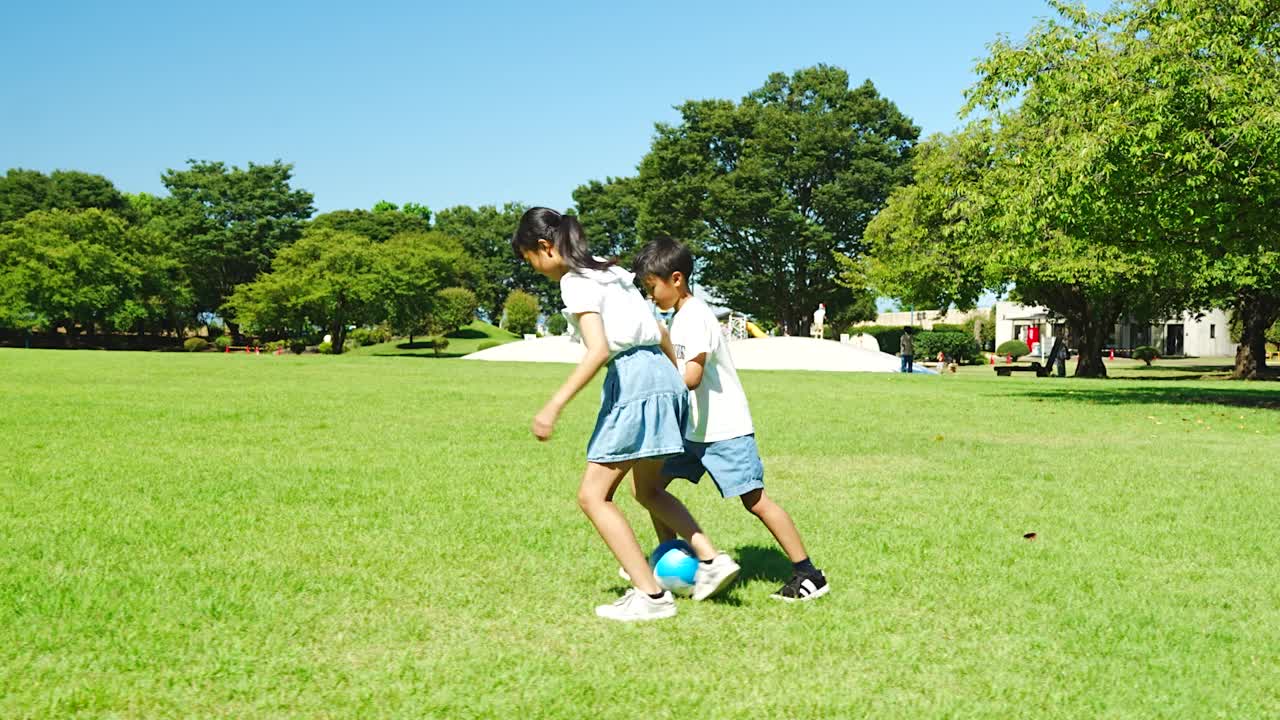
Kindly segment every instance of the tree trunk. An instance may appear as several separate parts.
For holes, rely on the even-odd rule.
[[[1102,359],[1102,347],[1119,313],[1106,305],[1099,307],[1084,300],[1079,307],[1067,312],[1060,312],[1067,318],[1072,340],[1076,342],[1079,353],[1074,377],[1089,378],[1107,378],[1106,362]]]
[[[240,336],[240,325],[236,323],[224,319],[227,333],[233,342],[234,345]]]
[[[331,350],[332,354],[336,355],[341,354],[343,346],[344,340],[342,335],[345,324],[340,321],[334,321],[330,326],[329,330]]]
[[[1280,314],[1280,296],[1260,296],[1251,294],[1240,297],[1237,301],[1235,309],[1239,317],[1241,330],[1241,340],[1237,349],[1233,378],[1238,379],[1254,380],[1263,378],[1267,375],[1266,354],[1266,333]]]

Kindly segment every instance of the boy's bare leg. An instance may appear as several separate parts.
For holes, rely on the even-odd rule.
[[[741,500],[744,507],[758,517],[775,538],[792,563],[798,563],[806,559],[808,555],[794,522],[784,509],[769,498],[763,489],[757,489],[742,495]]]
[[[682,503],[665,489],[672,479],[662,477],[662,460],[638,460],[633,469],[633,492],[637,501],[650,512],[659,540],[673,539],[677,534],[687,539],[700,560],[712,560],[718,553],[714,546]]]

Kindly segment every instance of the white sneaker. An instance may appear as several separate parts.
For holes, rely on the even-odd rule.
[[[709,563],[699,563],[695,576],[695,583],[691,598],[696,601],[706,599],[720,593],[734,581],[739,573],[741,568],[728,554],[720,553]]]
[[[633,587],[614,603],[596,607],[596,614],[603,618],[625,622],[651,620],[673,617],[678,612],[671,592],[664,591],[662,597],[654,599]]]

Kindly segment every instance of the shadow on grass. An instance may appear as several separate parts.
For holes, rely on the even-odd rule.
[[[737,597],[738,589],[746,582],[760,579],[778,583],[783,583],[791,577],[793,566],[787,557],[777,548],[757,545],[738,546],[732,553],[742,567],[736,582],[725,591],[706,601],[737,607],[744,603]],[[617,584],[610,589],[610,593],[620,595],[630,589],[629,585]]]
[[[1280,385],[1270,385],[1238,388],[1120,387],[1066,388],[1050,390],[1030,390],[1013,394],[1040,400],[1080,402],[1105,405],[1154,404],[1217,405],[1244,408],[1280,410]]]
[[[777,548],[758,545],[746,545],[735,548],[734,554],[742,568],[739,577],[739,582],[747,582],[760,579],[781,583],[786,581],[792,576],[793,566],[789,559]]]
[[[407,358],[430,359],[454,359],[464,357],[465,353],[452,353],[445,351],[437,355],[433,352],[414,353],[408,352],[379,352],[371,353],[370,357],[389,358]]]
[[[463,328],[449,333],[444,337],[456,339],[484,339],[490,337],[483,332],[472,328]]]

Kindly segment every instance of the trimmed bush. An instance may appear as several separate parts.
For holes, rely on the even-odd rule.
[[[318,345],[317,351],[321,354],[333,354],[332,344],[329,342],[323,342]]]
[[[926,331],[915,334],[915,356],[926,361],[933,361],[939,352],[943,352],[949,360],[953,360],[960,363],[968,363],[973,362],[979,357],[980,351],[978,344],[972,336],[961,331]]]
[[[546,326],[549,334],[556,336],[562,335],[568,330],[568,320],[562,313],[555,313],[548,318]]]
[[[1026,343],[1020,340],[1014,339],[1000,344],[996,349],[996,354],[1000,356],[1013,356],[1015,359],[1030,354],[1030,349]]]
[[[353,344],[357,347],[374,344],[370,337],[370,331],[366,328],[356,328],[348,332],[347,344]]]
[[[462,287],[449,287],[436,292],[436,302],[432,317],[434,327],[442,334],[450,333],[471,323],[474,319],[479,306],[476,295],[470,290]]]
[[[1158,353],[1155,347],[1149,346],[1140,346],[1132,349],[1132,357],[1143,361],[1148,366],[1152,365],[1152,361],[1158,357]]]
[[[211,345],[205,339],[197,337],[187,338],[183,345],[184,350],[188,352],[199,352],[207,350]]]
[[[308,344],[304,341],[294,340],[296,341],[290,341],[288,348],[295,354],[303,354],[306,350]]]
[[[498,341],[491,341],[493,340],[480,343],[477,348],[477,351],[482,351],[504,344]]]
[[[449,339],[442,337],[436,337],[431,341],[434,354],[438,357],[442,351],[448,348],[449,344]]]
[[[978,317],[969,317],[962,326],[964,332],[974,336],[975,324],[980,323],[978,336],[981,349],[985,351],[995,350],[995,308],[993,307],[988,314]]]
[[[214,341],[214,346],[220,351],[224,351],[233,344],[232,338],[227,335],[219,335]]]
[[[530,334],[536,330],[537,318],[539,311],[539,303],[536,297],[526,292],[516,289],[509,294],[504,305],[504,328],[517,335]]]
[[[964,325],[958,324],[935,323],[929,332],[965,332],[965,328]]]
[[[893,326],[872,325],[868,326],[857,326],[849,329],[848,333],[852,335],[861,334],[868,334],[876,339],[881,351],[890,354],[898,354],[900,346],[900,338],[904,331],[903,326]],[[916,355],[920,355],[917,350]]]

